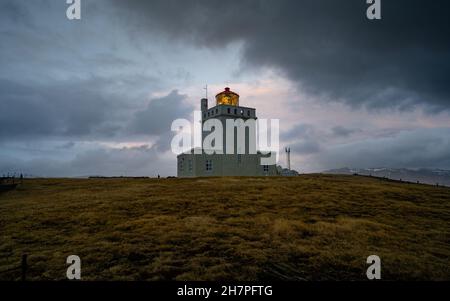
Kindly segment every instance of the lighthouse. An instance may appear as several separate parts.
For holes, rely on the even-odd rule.
[[[240,105],[240,95],[227,87],[215,96],[215,106],[209,107],[207,98],[201,99],[200,104],[202,119],[202,145],[204,145],[210,133],[215,127],[205,127],[213,121],[223,129],[222,134],[222,148],[214,153],[209,153],[203,149],[200,154],[193,149],[177,156],[177,177],[184,177],[230,176],[270,176],[277,175],[277,169],[275,164],[271,165],[267,165],[261,164],[261,158],[270,156],[272,154],[262,153],[257,150],[256,139],[256,127],[251,125],[256,124],[257,117],[255,108],[245,107]],[[238,129],[233,127],[230,132],[229,124],[239,124],[239,123],[247,125],[243,127],[243,141],[239,140]]]

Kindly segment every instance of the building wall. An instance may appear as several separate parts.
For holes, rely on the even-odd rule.
[[[177,177],[195,177],[218,176],[273,176],[278,175],[276,165],[268,165],[265,167],[260,164],[261,154],[224,155],[216,154],[209,155],[207,154],[189,154],[180,154],[177,159],[178,160]],[[207,170],[207,161],[211,162],[208,166],[212,170]]]
[[[226,105],[219,105],[211,108],[207,110],[202,112],[202,129],[205,122],[210,119],[217,119],[221,122],[223,131],[222,139],[223,145],[223,152],[225,155],[226,151],[227,140],[226,137],[226,124],[227,120],[232,120],[241,119],[245,121],[251,119],[256,120],[256,112],[254,108],[241,107]],[[246,126],[245,131],[245,152],[248,153],[249,152],[250,144],[249,138],[250,132],[250,128]],[[237,144],[237,127],[234,130],[234,154],[238,153]],[[206,136],[208,136],[211,132],[202,130],[202,144]],[[256,127],[253,131],[254,138],[256,136]],[[256,143],[252,145],[255,150],[257,150]]]
[[[250,144],[249,138],[250,130],[247,126],[245,129],[245,153],[241,154],[237,154],[237,130],[235,127],[234,140],[234,154],[226,154],[226,121],[229,119],[233,120],[240,119],[246,120],[250,119],[257,120],[255,109],[251,108],[227,105],[218,105],[208,109],[207,99],[202,99],[201,103],[202,113],[202,128],[205,121],[215,118],[221,121],[223,129],[223,154],[212,154],[208,155],[203,152],[200,154],[193,154],[193,151],[179,155],[177,158],[177,177],[195,177],[218,176],[273,176],[279,174],[275,165],[268,165],[265,167],[259,163],[263,156],[261,153],[249,154]],[[212,132],[207,131],[202,131],[202,143],[207,135]],[[256,142],[253,147],[256,151]],[[256,127],[254,134],[256,138]]]

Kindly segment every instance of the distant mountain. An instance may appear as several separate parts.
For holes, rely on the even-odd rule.
[[[438,184],[441,185],[450,186],[450,170],[434,169],[427,169],[385,168],[367,168],[363,169],[357,168],[342,168],[338,169],[334,169],[325,171],[322,173],[335,174],[350,174],[369,175],[379,177],[384,177],[395,180],[399,180],[411,182],[417,182],[434,185]]]

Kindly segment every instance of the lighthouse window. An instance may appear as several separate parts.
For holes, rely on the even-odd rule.
[[[250,112],[251,111],[247,110],[247,116],[250,116]]]
[[[231,112],[230,108],[228,108],[227,111],[228,114],[232,113]]]
[[[206,171],[212,171],[213,166],[212,164],[212,160],[206,160]]]
[[[182,158],[181,160],[180,158],[179,167],[180,171],[183,171],[183,164],[184,158]]]
[[[202,116],[204,116],[205,119],[206,117],[206,113]]]
[[[237,114],[237,109],[234,109],[234,114]]]
[[[264,172],[268,172],[269,170],[269,166],[267,165],[263,165],[263,170]]]
[[[218,114],[218,109],[216,109],[216,114]]]

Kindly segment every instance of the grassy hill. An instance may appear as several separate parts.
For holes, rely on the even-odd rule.
[[[410,279],[437,280],[450,280],[450,188],[393,182],[367,177],[335,175],[305,175],[300,177],[254,178],[144,179],[46,179],[26,180],[17,190],[0,193],[0,280],[20,280],[20,270],[7,271],[19,264],[22,253],[28,254],[30,266],[27,279],[38,280],[66,279],[66,257],[72,254],[80,255],[82,262],[82,279],[88,280],[364,280],[367,267],[366,258],[373,254],[380,256],[382,263],[382,278],[386,280]]]

